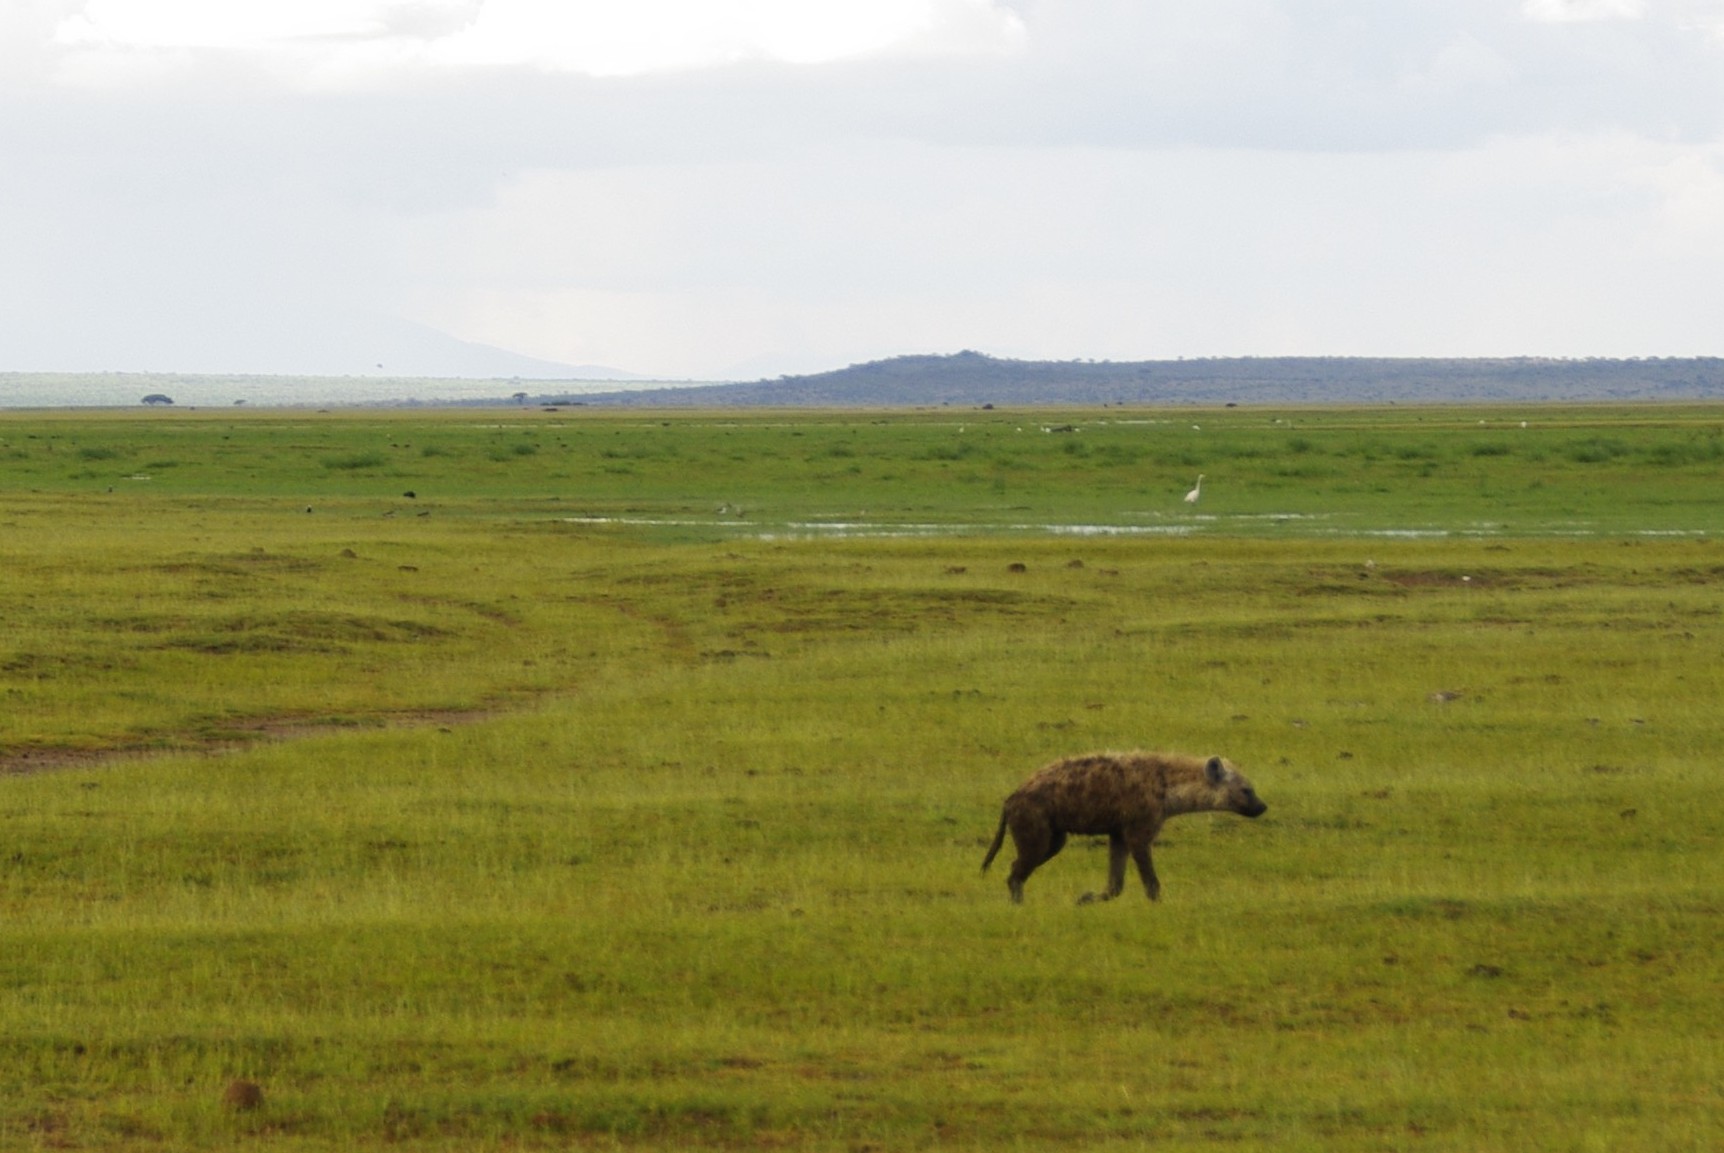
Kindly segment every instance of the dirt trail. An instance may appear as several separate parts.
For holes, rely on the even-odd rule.
[[[113,763],[179,755],[221,756],[266,745],[337,733],[437,726],[452,727],[476,723],[500,715],[505,709],[500,707],[459,710],[407,710],[334,721],[321,721],[295,717],[255,719],[227,726],[228,735],[204,740],[185,734],[167,738],[164,742],[94,749],[39,747],[0,750],[0,777],[98,767]]]

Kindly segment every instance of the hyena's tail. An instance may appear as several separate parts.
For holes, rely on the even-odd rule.
[[[1007,827],[1007,817],[1003,811],[1000,822],[992,843],[988,850],[980,868],[985,873],[1002,846]]]

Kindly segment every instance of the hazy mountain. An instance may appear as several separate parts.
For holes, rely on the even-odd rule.
[[[535,358],[489,345],[461,340],[429,327],[394,318],[370,317],[345,329],[326,330],[317,354],[329,361],[355,366],[338,371],[332,368],[305,368],[300,373],[321,375],[379,375],[420,377],[519,378],[526,380],[608,380],[627,381],[644,379],[639,375],[607,366],[563,363]]]
[[[746,383],[646,390],[583,397],[588,404],[792,406],[876,406],[1092,404],[1152,405],[1438,403],[1442,402],[1724,399],[1724,358],[1575,359],[1527,358],[1211,358],[1169,361],[1017,361],[966,351],[951,355],[911,355],[854,365],[830,372]]]
[[[111,371],[219,375],[247,374],[316,377],[367,377],[630,381],[644,378],[609,366],[558,363],[460,339],[432,327],[388,315],[340,309],[271,307],[253,302],[226,301],[193,313],[167,312],[146,323],[118,318],[72,337],[50,324],[0,326],[0,372],[79,373]]]

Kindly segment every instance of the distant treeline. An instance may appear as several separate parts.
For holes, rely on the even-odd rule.
[[[1119,362],[1010,360],[965,350],[951,355],[910,355],[853,365],[837,371],[746,383],[671,388],[581,396],[580,402],[605,405],[866,406],[1101,404],[1168,405],[1501,402],[1612,400],[1687,400],[1724,398],[1724,357],[1640,359],[1252,357]]]

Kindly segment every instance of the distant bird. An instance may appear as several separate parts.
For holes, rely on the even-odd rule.
[[[1185,495],[1184,501],[1189,504],[1195,505],[1200,498],[1201,492],[1201,484],[1205,474],[1200,474],[1197,480],[1196,486]]]

